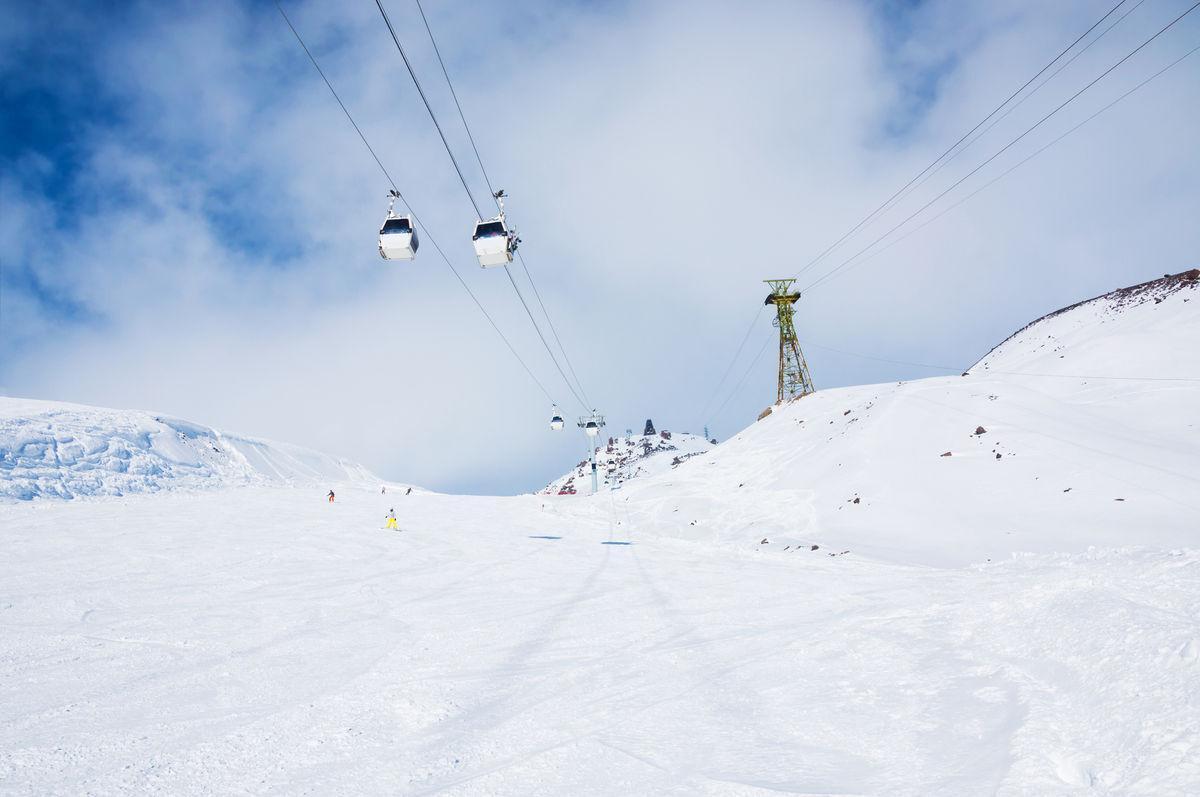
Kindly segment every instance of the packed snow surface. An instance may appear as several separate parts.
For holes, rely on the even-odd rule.
[[[0,791],[16,794],[567,794],[1192,795],[1200,793],[1200,552],[1147,547],[1024,556],[948,571],[807,551],[802,557],[647,536],[648,510],[617,508],[617,518],[573,497],[472,498],[346,490],[330,505],[318,489],[248,488],[85,502],[0,505],[6,561],[0,580]],[[383,514],[395,505],[403,531],[383,531]]]
[[[108,409],[55,402],[0,397],[0,499],[72,498],[185,489],[196,489],[255,484],[338,484],[346,482],[378,482],[377,478],[360,465],[300,447],[225,433],[198,424],[148,412]]]
[[[646,473],[598,494],[465,497],[367,487],[347,465],[311,465],[318,477],[271,452],[276,477],[223,434],[157,416],[4,403],[5,494],[47,499],[0,504],[0,794],[542,794],[1200,795],[1200,298],[1194,281],[1178,279],[1120,291],[1042,319],[1013,336],[964,376],[822,391],[781,408],[727,442],[685,459],[661,452]],[[349,483],[328,504],[324,481],[341,472]],[[75,494],[109,495],[86,501],[53,500]],[[402,530],[382,528],[394,507]]]

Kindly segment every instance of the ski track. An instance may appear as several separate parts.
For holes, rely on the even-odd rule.
[[[250,488],[210,494],[0,507],[8,564],[0,574],[0,794],[778,794],[1200,794],[1200,552],[1132,549],[1023,556],[990,565],[946,569],[685,542],[641,533],[648,524],[675,522],[672,503],[572,500],[455,498],[427,494],[398,498],[347,489],[329,506],[317,490]],[[376,528],[388,505],[397,505],[402,532]]]

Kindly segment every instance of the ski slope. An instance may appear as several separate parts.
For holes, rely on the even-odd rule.
[[[991,352],[968,375],[823,391],[781,408],[732,439],[678,463],[661,452],[654,470],[599,494],[469,497],[389,490],[333,457],[266,455],[274,476],[232,437],[147,414],[4,402],[4,489],[33,499],[0,504],[0,794],[677,795],[1200,795],[1200,436],[1197,432],[1200,300],[1195,281],[1181,278],[1119,291],[1036,321]],[[336,504],[324,501],[328,478],[345,473]],[[401,532],[381,528],[389,508],[399,513]]]
[[[257,484],[304,484],[379,483],[379,479],[358,464],[297,446],[225,433],[194,423],[148,412],[108,409],[56,402],[0,397],[0,499],[29,500],[39,498],[66,499],[94,496],[112,496],[168,490],[210,489]]]
[[[1144,548],[1024,556],[951,570],[876,562],[857,556],[792,556],[645,536],[634,526],[559,513],[583,506],[541,497],[469,498],[420,493],[394,499],[366,490],[347,490],[330,506],[318,490],[246,488],[83,502],[0,505],[8,562],[0,579],[0,791],[7,793],[181,794],[886,794],[890,795],[1061,794],[1186,795],[1200,790],[1200,552]],[[382,532],[382,516],[395,501],[403,532]]]

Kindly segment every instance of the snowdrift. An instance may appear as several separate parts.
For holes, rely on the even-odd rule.
[[[788,404],[727,442],[669,472],[627,486],[618,496],[627,512],[623,522],[644,532],[815,556],[852,552],[889,560],[940,565],[981,562],[1017,551],[1080,551],[1092,546],[1196,547],[1200,539],[1200,295],[1195,271],[1108,293],[1037,320],[991,351],[968,375],[825,390]]]
[[[63,403],[0,397],[0,499],[28,500],[42,498],[69,499],[85,496],[112,496],[173,490],[273,484],[290,485],[357,483],[378,484],[378,478],[356,463],[300,447],[231,434],[186,421],[140,411],[115,410]]]

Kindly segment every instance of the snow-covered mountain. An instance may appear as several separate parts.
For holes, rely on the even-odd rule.
[[[306,448],[227,433],[187,421],[141,411],[117,410],[64,403],[0,397],[0,499],[74,498],[85,496],[112,496],[176,489],[198,489],[265,484],[304,485],[355,483],[377,484],[380,480],[360,465]]]
[[[701,436],[684,432],[678,433],[663,430],[650,434],[610,437],[596,448],[598,478],[608,485],[621,485],[630,480],[668,472],[689,459],[710,450],[714,444]],[[572,495],[590,491],[590,459],[583,459],[570,471],[547,485],[539,492],[550,495]]]
[[[487,497],[380,491],[377,481],[347,485],[330,504],[307,483],[370,475],[342,461],[151,415],[10,400],[0,403],[0,483],[9,494],[64,495],[159,491],[113,501],[0,501],[0,791],[24,794],[547,794],[1200,795],[1200,637],[1195,614],[1200,601],[1200,293],[1195,276],[1161,280],[1084,303],[1037,321],[989,353],[968,375],[822,391],[785,406],[718,447],[679,435],[612,442],[630,477],[621,489],[596,495]],[[237,490],[184,491],[174,486],[240,486]],[[401,530],[384,528],[384,515],[395,509]]]
[[[1025,327],[987,355],[968,375],[824,390],[788,404],[709,452],[664,473],[630,484],[620,497],[629,506],[631,524],[646,532],[690,539],[818,553],[854,552],[880,558],[932,564],[979,562],[1021,551],[1079,551],[1091,546],[1159,545],[1168,547],[1200,545],[1200,292],[1195,270],[1107,294],[1053,313]]]

